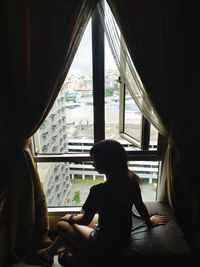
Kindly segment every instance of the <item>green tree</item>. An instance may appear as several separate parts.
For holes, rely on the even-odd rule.
[[[72,200],[72,202],[75,202],[77,204],[75,205],[80,204],[80,191],[78,190],[79,191],[75,191],[74,196]]]
[[[116,88],[111,87],[107,87],[105,90],[105,95],[108,96],[112,96],[115,89]]]

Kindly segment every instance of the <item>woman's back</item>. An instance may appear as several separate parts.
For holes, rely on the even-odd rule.
[[[107,182],[97,185],[93,187],[94,193],[93,193],[95,200],[99,217],[100,239],[108,246],[116,244],[119,247],[124,244],[128,240],[132,224],[132,208],[134,201],[135,197],[140,193],[140,189],[137,181],[133,178],[128,177],[124,177],[124,181],[121,183],[115,183]]]

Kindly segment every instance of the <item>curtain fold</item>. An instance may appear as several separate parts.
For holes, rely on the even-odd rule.
[[[98,5],[99,12],[101,16],[101,19],[111,51],[117,67],[121,76],[120,79],[125,83],[130,94],[134,100],[141,112],[163,136],[167,137],[167,130],[156,110],[148,94],[148,92],[144,86],[139,76],[128,51],[126,44],[122,35],[115,21],[111,11],[105,1],[100,1]],[[173,202],[174,204],[173,195],[172,172],[170,157],[171,145],[169,144],[166,150],[166,154],[163,160],[162,172],[159,178],[158,185],[157,199],[160,201],[169,203],[172,209],[174,209]]]
[[[158,131],[162,135],[169,139],[168,135],[168,131],[157,112],[151,99],[148,94],[148,90],[144,86],[141,80],[130,56],[127,46],[121,33],[115,21],[110,9],[104,1],[100,1],[98,5],[105,31],[115,62],[121,75],[121,79],[126,85],[131,95],[139,108],[141,112],[154,126]],[[171,144],[169,144],[166,151],[166,154],[163,160],[164,162],[161,174],[159,178],[159,185],[158,190],[157,197],[159,201],[165,201],[169,203],[173,210],[173,192],[171,163],[170,158]]]
[[[111,11],[109,7],[105,1],[99,1],[98,7],[101,18],[102,23],[104,27],[105,32],[110,48],[117,67],[121,76],[120,77],[121,81],[125,83],[128,90],[141,112],[154,126],[161,134],[165,136],[167,135],[166,130],[160,118],[155,109],[146,89],[145,88],[136,70],[132,60],[129,53],[123,37],[115,21]]]
[[[198,142],[199,137],[198,114],[198,87],[197,82],[200,69],[199,62],[198,16],[197,12],[198,8],[196,3],[189,5],[179,0],[173,1],[123,0],[107,0],[122,34],[132,60],[150,99],[166,130],[168,143],[160,183],[160,188],[158,194],[159,200],[166,200],[173,208],[178,221],[183,230],[190,245],[196,250],[200,250],[199,238],[200,210],[199,191],[195,185],[197,182],[198,172],[195,166],[198,166],[197,158],[194,158],[195,152],[199,147]]]
[[[0,89],[0,96],[1,128],[0,136],[1,148],[1,180],[5,181],[7,188],[5,207],[6,230],[8,245],[7,260],[11,263],[17,262],[27,253],[34,235],[38,235],[41,239],[43,231],[48,231],[48,218],[47,207],[44,193],[40,182],[38,173],[28,146],[29,139],[38,129],[50,110],[57,96],[71,64],[88,21],[97,3],[97,0],[76,0],[78,1],[46,0],[42,1],[36,0],[17,1],[13,0],[5,0],[1,3],[2,11],[0,22],[1,37],[0,52],[1,58]]]

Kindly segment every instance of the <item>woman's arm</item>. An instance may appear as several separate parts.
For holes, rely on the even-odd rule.
[[[99,191],[97,191],[96,186],[94,186],[90,188],[90,191],[88,197],[87,197],[85,202],[82,207],[81,213],[77,215],[72,214],[68,214],[61,218],[60,220],[62,220],[66,221],[71,224],[87,225],[88,226],[93,228],[95,218],[97,218],[98,217],[94,215],[96,214],[98,209],[97,208],[99,205],[99,200],[98,195]]]
[[[161,225],[165,224],[169,221],[168,217],[167,217],[163,215],[156,214],[156,215],[151,216],[150,219],[152,223],[153,226]]]
[[[154,226],[166,224],[167,223],[169,219],[165,216],[157,214],[150,217],[147,209],[141,197],[142,196],[138,194],[138,195],[134,204],[135,204],[135,206],[140,215],[145,221],[146,222],[148,227],[150,228]]]
[[[92,222],[94,215],[89,214],[85,213],[81,213],[83,214],[76,214],[78,215],[72,214],[67,214],[60,219],[62,221],[66,221],[71,224],[76,224],[74,223],[81,225],[88,225]]]
[[[152,222],[149,215],[148,211],[144,203],[140,194],[139,193],[135,199],[135,202],[134,203],[137,210],[140,215],[145,221],[147,225],[149,228],[153,226]]]

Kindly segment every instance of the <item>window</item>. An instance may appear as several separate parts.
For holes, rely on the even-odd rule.
[[[88,193],[89,188],[96,183],[103,182],[105,179],[104,175],[100,175],[94,170],[89,155],[89,150],[96,141],[106,138],[116,139],[122,143],[127,151],[129,158],[129,167],[135,171],[141,178],[143,182],[142,187],[143,201],[153,201],[156,197],[156,192],[159,169],[161,161],[161,137],[152,125],[144,118],[120,77],[120,73],[115,64],[101,23],[97,9],[87,27],[71,67],[58,96],[49,114],[41,126],[32,139],[32,145],[40,176],[46,196],[48,207],[79,206],[83,204]]]

